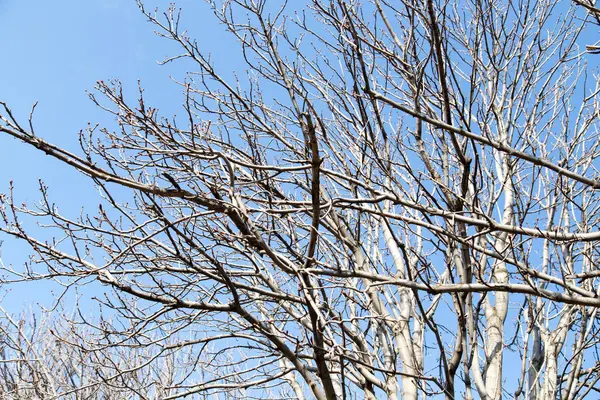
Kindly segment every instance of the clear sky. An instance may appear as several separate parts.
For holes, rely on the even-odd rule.
[[[0,100],[5,101],[22,121],[26,122],[31,106],[38,101],[34,119],[36,134],[50,141],[77,151],[77,134],[90,123],[111,126],[113,120],[89,101],[87,91],[92,91],[96,81],[118,78],[123,82],[125,93],[136,94],[138,78],[146,89],[145,95],[153,107],[158,107],[165,116],[181,111],[182,98],[180,88],[171,81],[171,77],[183,77],[182,63],[159,66],[157,61],[176,52],[176,48],[169,42],[154,35],[153,28],[139,11],[134,0],[62,0],[58,1],[36,0],[0,0]],[[44,156],[13,139],[0,135],[0,193],[7,192],[10,179],[15,181],[15,198],[30,205],[40,199],[38,179],[42,178],[50,188],[50,196],[65,214],[75,217],[83,206],[95,209],[99,199],[90,181],[54,160]],[[232,54],[226,50],[231,39],[215,21],[204,1],[183,0],[176,3],[184,9],[183,20],[204,49],[212,54],[216,62],[235,70]],[[12,286],[8,295],[2,301],[2,306],[15,312],[38,302],[48,305],[52,302],[49,283],[39,283],[35,291],[29,282],[26,287]],[[22,265],[30,252],[27,245],[2,237],[1,259],[5,264]],[[169,6],[167,1],[147,1],[147,7],[152,10],[157,3],[162,8]]]

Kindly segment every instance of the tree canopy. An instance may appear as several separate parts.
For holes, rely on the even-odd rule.
[[[4,282],[53,279],[70,288],[103,285],[108,294],[96,300],[105,314],[92,321],[80,309],[66,317],[20,322],[6,312],[1,328],[2,355],[0,393],[11,398],[218,398],[415,399],[428,397],[467,398],[580,399],[600,391],[600,360],[598,353],[600,178],[600,89],[594,44],[586,32],[600,22],[595,4],[586,0],[349,1],[319,0],[285,4],[260,0],[211,1],[214,17],[235,37],[244,60],[234,76],[216,67],[198,39],[189,36],[176,6],[154,11],[138,1],[140,10],[161,37],[176,44],[180,51],[164,61],[184,63],[189,72],[180,85],[181,103],[179,115],[163,115],[160,104],[148,104],[141,87],[136,99],[124,94],[123,88],[135,82],[99,81],[90,99],[114,118],[114,124],[82,131],[76,153],[44,140],[44,127],[16,119],[7,103],[0,103],[0,131],[83,174],[99,192],[98,207],[79,214],[59,212],[46,185],[40,184],[41,202],[30,208],[13,196],[12,185],[1,198],[0,231],[29,243],[34,255],[26,267],[4,267]],[[46,229],[33,229],[32,220]]]

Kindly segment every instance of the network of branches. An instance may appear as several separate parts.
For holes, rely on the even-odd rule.
[[[107,294],[97,300],[104,314],[92,320],[81,310],[57,312],[40,321],[4,313],[1,334],[0,396],[7,398],[178,398],[415,399],[429,397],[499,399],[579,399],[600,394],[599,318],[600,210],[600,86],[596,69],[598,47],[588,33],[600,20],[600,11],[591,0],[342,1],[320,0],[285,3],[257,0],[209,2],[219,23],[236,39],[245,63],[234,72],[213,63],[200,42],[187,34],[178,9],[155,10],[137,5],[159,35],[180,49],[164,63],[183,63],[190,72],[180,84],[182,96],[179,116],[162,115],[159,104],[148,105],[140,87],[138,99],[124,95],[123,83],[99,81],[90,99],[114,118],[114,125],[81,132],[79,152],[68,151],[45,140],[44,127],[16,119],[7,104],[2,103],[0,130],[87,177],[100,194],[97,208],[81,215],[63,214],[53,202],[50,188],[40,183],[41,202],[30,208],[20,202],[12,183],[1,198],[0,231],[30,244],[34,255],[25,267],[4,262],[4,283],[51,279],[68,289],[101,287]]]

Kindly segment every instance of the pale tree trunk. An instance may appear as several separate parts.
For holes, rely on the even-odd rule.
[[[494,293],[494,305],[487,297],[484,305],[485,309],[487,342],[485,352],[486,356],[485,377],[486,392],[490,399],[502,399],[502,376],[504,341],[504,325],[508,308],[508,292]],[[504,224],[511,224],[514,216],[514,188],[512,182],[512,173],[511,160],[506,154],[500,155],[502,160],[501,164],[497,166],[498,174],[503,180],[504,207],[502,220]],[[493,265],[492,282],[503,284],[508,282],[508,275],[505,262],[498,260]],[[509,253],[511,244],[507,233],[503,232],[498,235],[494,245],[495,250],[503,255]],[[499,126],[503,142],[508,141],[508,136],[503,126]]]
[[[568,306],[563,309],[563,313],[556,328],[550,334],[546,330],[542,330],[542,339],[545,344],[544,359],[545,359],[544,380],[540,393],[539,399],[555,399],[557,394],[557,386],[558,368],[557,358],[564,344],[565,339],[568,333],[572,315],[575,310],[573,306]]]
[[[486,391],[490,399],[500,399],[502,396],[502,368],[504,337],[504,323],[507,313],[508,295],[505,293],[497,293],[495,297],[495,306],[490,305],[486,306],[486,333],[487,337],[486,350],[487,367],[485,377]],[[508,275],[504,266],[498,266],[494,274],[496,283],[506,283]]]
[[[555,399],[557,394],[558,375],[559,371],[558,358],[570,329],[573,315],[578,310],[570,305],[565,305],[560,312],[561,316],[557,325],[552,331],[547,325],[541,329],[541,338],[545,346],[544,351],[544,359],[545,363],[544,374],[544,381],[541,390],[539,399]],[[563,273],[568,276],[573,273],[573,260],[571,252],[571,247],[563,243],[561,244]],[[570,224],[570,210],[563,208],[560,213],[563,221],[563,226],[568,227]],[[546,324],[550,322],[549,314],[556,311],[549,308],[546,312],[547,313]]]
[[[413,314],[414,300],[413,293],[408,289],[400,289],[400,317],[394,329],[395,338],[402,364],[403,372],[410,375],[415,376],[419,374],[418,367],[419,363],[415,353],[415,347],[410,330],[409,320]],[[405,263],[405,259],[400,250],[392,232],[384,220],[382,226],[385,242],[394,262],[398,276],[403,279],[406,277],[406,270],[411,267]],[[402,399],[416,400],[418,396],[417,389],[417,384],[415,378],[408,376],[402,377]],[[391,398],[396,398],[395,392]],[[391,384],[389,389],[393,389]]]
[[[534,304],[530,305],[528,318],[531,329],[532,351],[530,365],[527,371],[528,379],[528,394],[531,400],[544,400],[540,396],[542,372],[542,368],[545,360],[545,339],[547,339],[547,334],[543,326],[544,318],[544,305],[541,299],[537,297]],[[547,220],[546,229],[551,230],[554,225],[554,218],[557,211],[558,203],[553,195],[548,198],[547,211]],[[543,241],[542,254],[542,271],[546,273],[550,270],[550,241],[546,239]]]
[[[544,350],[540,333],[540,329],[538,326],[534,326],[532,330],[532,348],[531,363],[528,372],[528,377],[529,385],[528,392],[530,400],[537,400],[539,392],[539,379],[544,359]]]
[[[488,398],[485,382],[480,368],[479,349],[477,327],[476,328],[473,312],[472,297],[469,299],[470,303],[467,310],[467,315],[468,333],[470,340],[469,348],[473,355],[472,363],[470,369],[473,375],[473,380],[480,398],[484,400],[490,399]]]

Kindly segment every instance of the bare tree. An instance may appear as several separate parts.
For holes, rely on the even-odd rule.
[[[55,279],[70,288],[99,282],[113,291],[100,302],[111,318],[90,321],[78,313],[64,321],[86,329],[87,335],[55,334],[73,349],[84,349],[85,358],[104,359],[101,371],[44,393],[50,399],[109,386],[142,398],[176,398],[224,394],[231,398],[414,399],[427,397],[499,399],[506,396],[529,399],[582,398],[600,392],[600,360],[595,348],[598,342],[600,207],[599,142],[600,90],[591,52],[585,52],[587,20],[597,16],[593,3],[539,0],[399,1],[321,1],[283,6],[261,0],[231,0],[212,4],[215,16],[239,42],[247,73],[229,81],[182,27],[174,5],[163,14],[138,6],[162,37],[176,43],[182,51],[165,62],[188,62],[190,72],[182,84],[184,117],[166,117],[145,102],[141,89],[137,102],[125,97],[120,82],[99,82],[90,99],[115,118],[115,126],[82,132],[80,153],[72,153],[42,139],[30,124],[19,123],[5,103],[0,130],[88,176],[102,194],[97,211],[78,217],[58,213],[44,184],[38,208],[20,207],[11,189],[2,198],[2,232],[30,243],[35,254],[26,269],[7,269],[7,281]],[[152,385],[138,377],[165,362],[164,354],[182,361]],[[32,236],[30,218],[47,226],[52,239]],[[54,362],[51,368],[67,372],[71,367]],[[26,371],[19,379],[30,382],[32,372]],[[17,328],[9,342],[22,336]],[[48,356],[58,360],[58,349]]]
[[[136,397],[140,399],[163,398],[176,392],[169,388],[177,381],[185,378],[190,360],[196,360],[198,355],[178,351],[176,342],[164,342],[160,349],[131,343],[127,346],[111,346],[101,351],[93,348],[96,331],[85,327],[77,329],[70,325],[63,325],[58,315],[54,315],[54,319],[49,321],[47,313],[41,316],[31,313],[16,319],[1,308],[3,317],[0,323],[0,355],[2,359],[0,366],[0,399],[38,399],[59,398],[88,399],[92,398],[121,399]]]

